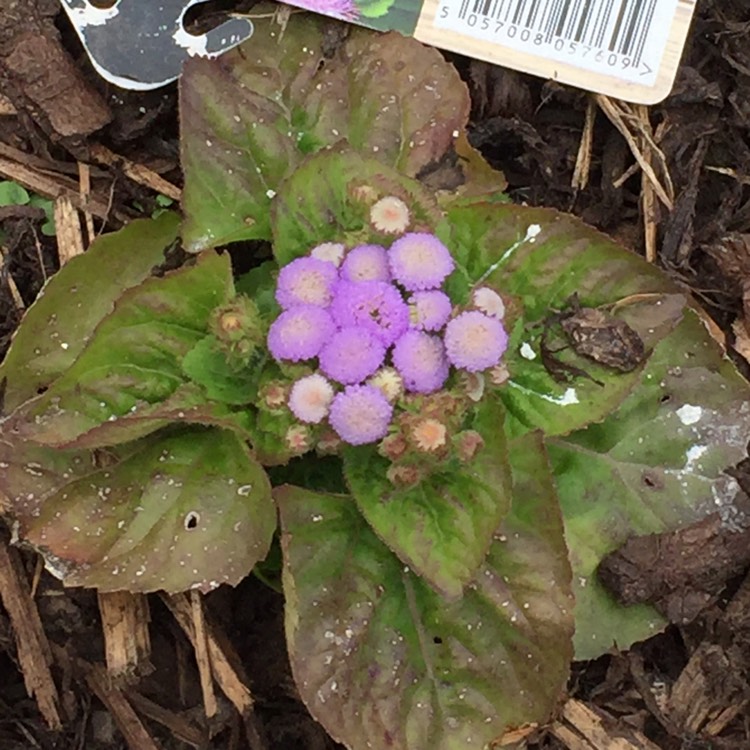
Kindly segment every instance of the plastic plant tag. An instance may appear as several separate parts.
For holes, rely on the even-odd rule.
[[[250,20],[243,18],[232,18],[203,34],[195,35],[188,33],[182,23],[188,8],[207,0],[112,0],[108,4],[100,1],[95,5],[91,0],[61,0],[62,5],[98,73],[109,82],[126,89],[147,90],[163,86],[179,77],[184,60],[191,56],[215,57],[240,43],[252,35],[253,25]]]
[[[667,96],[672,86],[695,5],[695,0],[296,0],[292,5],[380,30],[395,30],[431,45],[592,91],[643,104],[653,104]]]
[[[596,92],[643,104],[653,104],[666,97],[671,89],[695,5],[695,0],[293,0],[289,5],[381,31],[397,31],[427,44]],[[96,7],[91,0],[60,0],[99,73],[110,82],[129,89],[154,89],[178,78],[184,60],[192,56],[215,57],[253,35],[252,14],[235,16],[203,35],[191,35],[183,28],[183,18],[189,7],[207,0],[112,0],[111,7]]]

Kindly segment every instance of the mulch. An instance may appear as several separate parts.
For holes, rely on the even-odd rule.
[[[570,211],[664,268],[708,313],[729,354],[747,376],[750,349],[750,14],[746,0],[700,0],[674,90],[664,102],[646,109],[448,54],[471,90],[470,142],[506,177],[512,200]],[[0,746],[3,750],[158,749],[198,747],[264,750],[337,747],[308,713],[297,697],[284,648],[281,597],[251,577],[233,590],[221,589],[204,598],[116,595],[61,589],[32,556],[0,542]],[[42,234],[43,211],[27,206],[1,209],[0,358],[23,314],[47,280],[79,246],[84,232],[88,239],[156,209],[158,193],[179,199],[180,175],[175,85],[144,94],[111,88],[95,74],[55,0],[0,0],[0,176],[55,200],[57,238]],[[519,728],[533,748],[553,750],[737,750],[750,749],[750,581],[746,540],[709,571],[699,565],[706,539],[671,537],[659,541],[661,550],[669,550],[671,574],[656,580],[649,569],[637,569],[635,583],[656,601],[669,599],[674,623],[665,632],[622,653],[615,650],[595,661],[577,663],[556,722],[540,731]],[[22,622],[30,637],[20,640],[10,621]],[[252,2],[223,2],[223,8],[247,8]],[[630,549],[631,557],[654,554]]]

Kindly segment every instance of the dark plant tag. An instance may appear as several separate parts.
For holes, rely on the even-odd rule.
[[[63,6],[99,74],[108,81],[125,89],[144,90],[157,88],[179,78],[184,60],[194,56],[215,57],[249,38],[253,32],[253,24],[248,18],[232,18],[203,34],[195,35],[188,33],[182,23],[188,8],[207,0],[161,0],[157,3],[150,0],[112,0],[110,7],[97,7],[89,0],[61,0]]]

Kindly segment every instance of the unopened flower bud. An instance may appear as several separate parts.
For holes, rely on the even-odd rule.
[[[509,379],[510,375],[509,371],[506,365],[500,364],[489,370],[489,376],[491,384],[498,386],[502,385]]]
[[[256,305],[250,298],[240,295],[230,303],[215,309],[212,314],[209,323],[209,327],[228,359],[235,359],[239,364],[246,363],[250,357],[263,343],[264,338],[262,322]]]
[[[378,191],[373,187],[369,185],[357,185],[350,188],[350,195],[355,200],[370,205],[374,203],[378,198]]]
[[[395,464],[390,466],[386,473],[387,479],[396,487],[406,487],[413,486],[419,483],[424,476],[424,472],[420,467],[413,465],[403,465]]]
[[[304,425],[293,425],[287,429],[284,440],[286,445],[291,452],[297,455],[301,455],[311,449],[311,432],[309,428]]]
[[[461,373],[459,381],[462,389],[470,400],[476,403],[480,401],[484,393],[485,385],[485,379],[483,373],[476,373],[465,371]]]
[[[481,435],[477,432],[473,430],[468,430],[454,435],[453,442],[459,459],[463,462],[468,462],[474,459],[484,445],[484,441]]]
[[[422,416],[435,418],[444,421],[456,416],[463,411],[463,406],[462,401],[452,392],[443,390],[430,395],[424,400],[421,410]]]
[[[321,454],[328,455],[337,454],[343,442],[333,430],[327,430],[319,439],[316,445],[316,450]]]
[[[259,396],[261,403],[271,410],[279,409],[287,403],[288,393],[288,387],[284,384],[277,381],[273,381],[263,387],[260,391]]]
[[[404,454],[407,449],[407,442],[401,433],[397,433],[386,436],[378,446],[378,454],[393,461],[397,460]]]

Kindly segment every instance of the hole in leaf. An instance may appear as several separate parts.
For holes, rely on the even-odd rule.
[[[192,511],[185,516],[184,522],[184,526],[186,530],[191,530],[196,529],[200,519],[200,514],[196,512]]]
[[[659,490],[664,488],[663,482],[660,477],[654,473],[650,472],[644,472],[642,475],[642,481],[645,486],[651,489]]]

